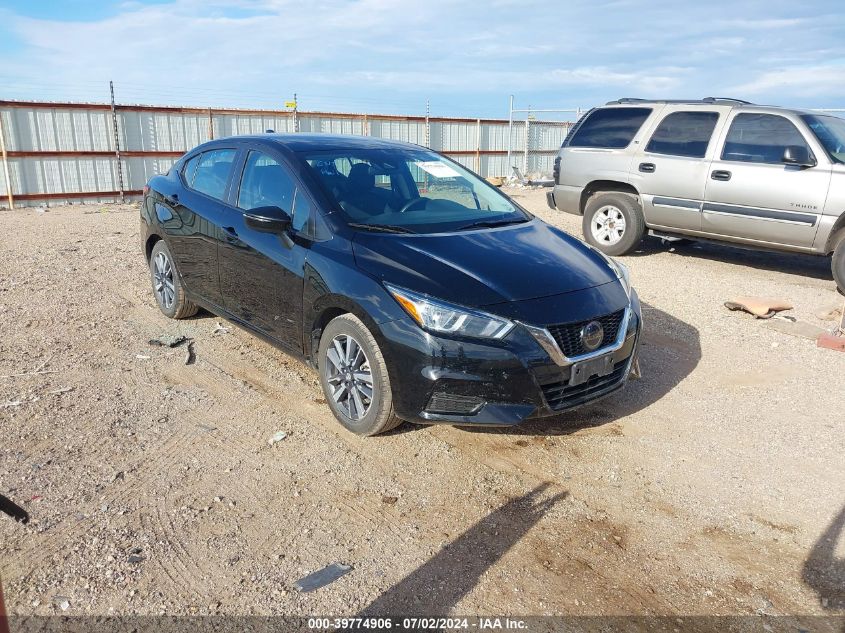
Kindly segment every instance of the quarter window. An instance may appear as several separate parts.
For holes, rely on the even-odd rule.
[[[185,182],[188,186],[192,185],[194,174],[196,167],[201,155],[198,154],[187,161],[184,165],[182,172],[183,178]]]
[[[598,109],[592,112],[578,128],[568,146],[573,147],[585,147],[622,149],[628,146],[652,111],[650,108],[628,107]]]
[[[192,188],[215,199],[223,200],[236,152],[233,148],[209,151],[202,154],[196,168],[192,184]]]
[[[674,112],[664,118],[655,131],[646,148],[646,152],[696,158],[704,158],[711,137],[719,116],[717,112]]]
[[[803,136],[788,119],[778,115],[745,113],[735,116],[728,133],[721,158],[723,160],[762,163],[781,163],[785,148],[789,146],[803,146],[812,155]]]
[[[266,206],[276,206],[289,214],[293,213],[294,196],[296,188],[293,180],[284,166],[272,158],[260,152],[250,151],[243,173],[238,198],[238,207],[244,210],[249,210]]]

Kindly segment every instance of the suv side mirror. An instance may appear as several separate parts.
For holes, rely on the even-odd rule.
[[[287,231],[291,224],[291,218],[289,214],[281,208],[274,206],[266,206],[252,209],[244,213],[244,217],[246,226],[257,231],[272,233],[283,233]]]
[[[785,146],[782,161],[785,164],[797,165],[803,167],[812,167],[816,165],[815,159],[810,156],[810,152],[806,146],[797,145]]]

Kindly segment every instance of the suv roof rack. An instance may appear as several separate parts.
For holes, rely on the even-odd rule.
[[[707,97],[700,99],[655,99],[633,98],[627,97],[607,102],[606,105],[630,104],[643,103],[673,103],[692,104],[723,103],[731,103],[739,105],[750,105],[751,102],[739,99],[722,97]]]

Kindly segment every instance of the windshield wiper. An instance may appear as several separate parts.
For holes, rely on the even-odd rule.
[[[477,228],[489,228],[513,224],[528,222],[528,220],[523,218],[518,219],[502,220],[484,220],[471,223],[459,227],[455,230],[459,231]]]
[[[415,234],[416,232],[401,226],[396,225],[374,224],[368,224],[352,222],[348,222],[347,226],[357,229],[374,232],[398,233],[411,234]]]

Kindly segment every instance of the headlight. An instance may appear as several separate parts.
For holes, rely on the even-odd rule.
[[[513,322],[487,313],[451,305],[411,291],[385,284],[389,292],[413,319],[424,329],[434,332],[472,337],[502,339],[514,326]]]
[[[621,262],[605,254],[604,253],[588,244],[591,249],[602,257],[621,282],[626,293],[630,297],[631,293],[630,274],[628,267]]]

